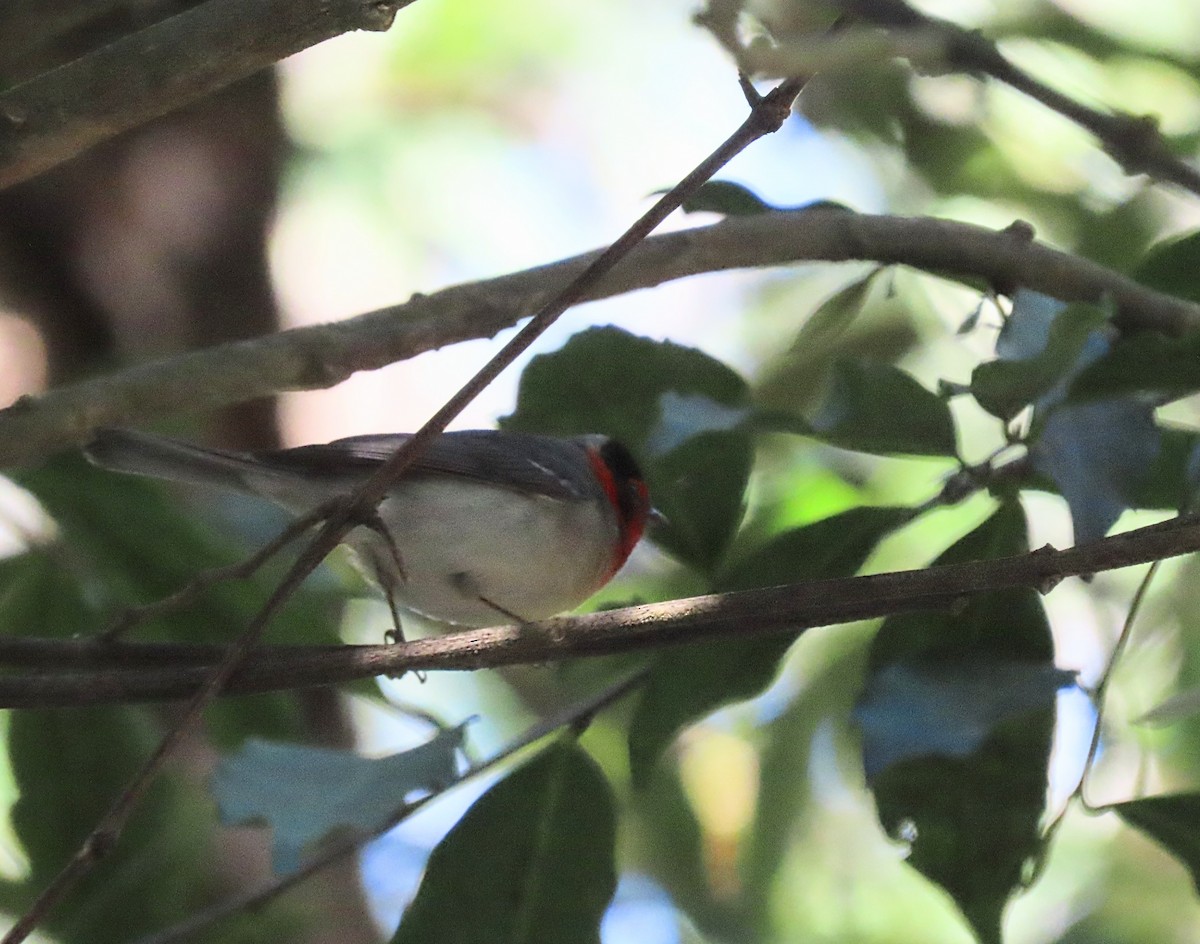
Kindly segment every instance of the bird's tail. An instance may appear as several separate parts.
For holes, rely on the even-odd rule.
[[[257,491],[246,479],[260,468],[259,462],[247,454],[207,448],[163,437],[121,429],[100,429],[84,448],[84,454],[93,464],[105,469],[193,484],[205,485],[240,491]]]

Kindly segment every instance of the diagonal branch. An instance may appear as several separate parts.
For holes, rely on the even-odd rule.
[[[834,0],[835,5],[844,12],[888,29],[931,32],[943,39],[945,61],[954,69],[988,75],[1025,94],[1088,131],[1100,141],[1105,151],[1129,174],[1144,174],[1161,181],[1170,182],[1200,197],[1200,170],[1172,153],[1154,118],[1092,108],[1056,90],[1026,73],[1000,52],[996,44],[977,32],[967,30],[948,21],[929,16],[915,9],[903,0]]]
[[[310,46],[351,30],[388,30],[397,11],[413,0],[209,0],[199,5],[123,37],[103,47],[0,92],[0,189],[24,181],[107,139],[196,100]]]
[[[705,596],[525,624],[473,630],[386,646],[266,647],[252,650],[223,690],[226,694],[247,694],[340,683],[373,676],[417,670],[469,670],[665,648],[719,638],[743,639],[912,611],[945,609],[974,594],[1023,587],[1049,592],[1059,581],[1200,551],[1200,515],[1189,515],[1060,551],[1047,547],[1020,556],[860,577],[833,579],[759,590]],[[0,638],[0,662],[40,666],[36,673],[0,677],[0,707],[58,707],[187,697],[198,689],[227,650],[223,647],[141,643],[113,645],[113,654],[128,648],[128,659],[110,658],[111,668],[73,670],[98,644],[80,640],[28,640]]]
[[[670,214],[726,163],[759,138],[781,128],[803,83],[788,79],[754,103],[748,118],[721,144],[570,282],[558,289],[525,326],[349,496],[335,508],[242,633],[208,672],[190,697],[173,726],[129,784],[119,794],[62,869],[44,887],[2,940],[2,944],[19,944],[118,841],[130,816],[185,736],[196,727],[205,707],[230,681],[284,603],[353,525],[356,513],[373,508],[419,453],[449,422],[569,308],[575,304]]]
[[[362,370],[375,369],[458,341],[491,336],[533,313],[599,256],[594,252],[497,278],[456,286],[337,323],[297,329],[172,357],[26,398],[0,412],[0,467],[31,463],[85,440],[95,426],[139,423],[185,413],[193,414],[285,391],[329,387]],[[1149,289],[1110,269],[1027,238],[1019,226],[998,231],[946,220],[867,215],[839,209],[816,208],[733,218],[708,226],[652,237],[632,251],[624,264],[583,293],[584,301],[606,298],[701,273],[811,261],[839,262],[861,260],[908,265],[948,277],[982,280],[1005,291],[1024,286],[1069,302],[1112,298],[1122,324],[1174,334],[1200,329],[1200,306]]]

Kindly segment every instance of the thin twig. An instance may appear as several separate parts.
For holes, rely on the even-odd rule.
[[[946,64],[965,72],[986,74],[1025,94],[1088,131],[1100,141],[1105,151],[1129,174],[1145,174],[1157,180],[1172,183],[1200,197],[1200,171],[1173,154],[1153,117],[1103,111],[1085,105],[1059,92],[1020,69],[1000,52],[996,44],[979,33],[967,30],[953,23],[921,13],[902,0],[834,0],[840,9],[863,20],[891,29],[935,31],[944,38]]]
[[[492,358],[339,507],[334,509],[248,626],[185,706],[180,718],[130,784],[121,793],[71,859],[38,896],[0,943],[20,944],[47,913],[117,842],[128,818],[168,758],[197,723],[206,705],[223,689],[287,599],[337,544],[347,529],[376,507],[390,486],[449,422],[571,306],[585,296],[625,255],[716,172],[751,143],[782,126],[803,83],[788,79],[767,94],[742,124],[724,143],[666,194],[628,230],[542,308],[522,330]]]
[[[1090,813],[1100,812],[1103,808],[1093,806],[1088,799],[1086,789],[1088,777],[1094,766],[1102,736],[1106,697],[1118,663],[1130,640],[1135,622],[1151,584],[1160,570],[1162,560],[1154,560],[1136,590],[1121,631],[1111,653],[1107,664],[1093,694],[1096,716],[1088,751],[1075,793],[1083,809]]]
[[[286,4],[264,0],[209,0],[123,37],[114,42],[0,92],[0,189],[26,180],[114,136],[196,100],[310,46],[351,30],[388,30],[397,11],[413,0],[290,0]]]
[[[341,835],[293,872],[270,881],[262,887],[227,899],[201,911],[174,925],[138,939],[131,944],[177,944],[222,920],[248,911],[257,910],[314,875],[358,851],[367,843],[403,822],[424,806],[467,781],[486,773],[560,729],[586,723],[639,685],[650,670],[644,666],[586,699],[534,724],[524,733],[493,756],[472,766],[453,784],[440,791],[421,797],[404,807],[374,830]]]
[[[466,670],[653,650],[712,639],[744,639],[913,611],[951,608],[972,594],[1025,586],[1047,592],[1063,580],[1200,551],[1200,516],[1186,516],[1064,550],[1045,548],[1015,557],[691,598],[512,626],[486,628],[385,646],[277,646],[253,650],[224,691],[234,695],[338,684],[357,679],[416,670]],[[38,670],[30,674],[0,676],[0,707],[52,707],[186,697],[200,685],[224,650],[213,646],[137,643],[126,668],[95,671],[64,671],[75,645],[72,640],[22,640],[0,637],[0,662],[11,646],[25,666],[37,662]],[[172,665],[170,653],[177,648],[181,657]]]

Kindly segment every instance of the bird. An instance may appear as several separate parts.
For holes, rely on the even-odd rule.
[[[655,516],[646,482],[630,450],[613,438],[598,434],[566,438],[497,430],[461,430],[437,435],[391,486],[373,514],[365,517],[344,536],[363,570],[385,590],[401,637],[396,604],[440,622],[470,627],[539,620],[576,608],[617,574]],[[355,489],[411,438],[411,434],[374,434],[279,450],[244,452],[218,449],[128,429],[100,428],[83,449],[89,461],[102,469],[248,493],[302,516]]]

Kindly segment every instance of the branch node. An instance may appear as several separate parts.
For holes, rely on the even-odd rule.
[[[397,11],[403,4],[402,0],[368,0],[363,7],[363,17],[359,28],[366,31],[387,31],[393,24]]]
[[[1141,173],[1152,174],[1161,163],[1172,158],[1164,143],[1157,117],[1150,115],[1133,115],[1124,113],[1110,115],[1108,139],[1103,142],[1104,150],[1130,174]]]
[[[757,107],[762,103],[763,97],[754,86],[746,73],[739,70],[738,75],[738,83],[748,104],[752,109]]]
[[[1011,223],[1000,232],[1009,236],[1019,243],[1032,243],[1036,237],[1036,231],[1034,226],[1027,221],[1018,219]]]
[[[1047,595],[1059,585],[1063,579],[1063,575],[1059,574],[1048,575],[1041,580],[1037,586],[1038,593],[1044,596]]]
[[[87,862],[97,862],[106,857],[115,847],[119,839],[120,830],[114,826],[108,826],[96,830],[90,835],[80,849],[79,858]]]

